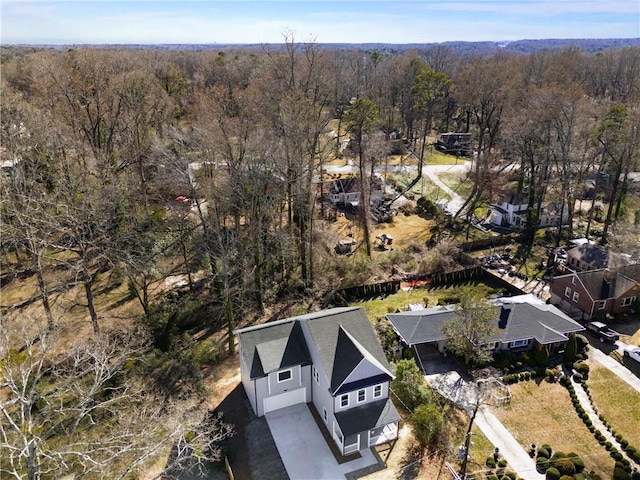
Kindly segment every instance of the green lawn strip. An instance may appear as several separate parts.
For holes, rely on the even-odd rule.
[[[492,455],[495,447],[483,433],[479,428],[474,425],[472,431],[470,451],[471,457],[483,467],[487,458]]]
[[[606,368],[591,362],[591,370],[589,374],[588,386],[598,413],[602,414],[613,430],[624,438],[636,449],[640,449],[640,394]]]
[[[468,198],[472,191],[473,185],[471,181],[466,181],[466,173],[439,173],[437,178],[441,181],[446,185],[452,190],[463,198]]]
[[[426,165],[452,165],[461,164],[466,161],[463,157],[457,158],[453,155],[448,155],[434,149],[426,156]]]
[[[567,390],[562,385],[545,382],[527,381],[511,385],[512,400],[510,404],[495,411],[496,415],[522,446],[526,449],[532,444],[541,445],[545,443],[551,445],[554,451],[573,452],[582,458],[588,471],[593,470],[603,478],[611,478],[614,462],[604,447],[600,445],[578,416],[572,404]]]

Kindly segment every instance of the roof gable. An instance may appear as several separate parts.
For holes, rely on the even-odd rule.
[[[353,387],[362,381],[380,383],[393,378],[390,367],[369,320],[362,308],[335,308],[332,309],[243,329],[236,331],[245,363],[249,366],[251,379],[262,377],[270,372],[295,365],[309,363],[312,361],[307,339],[313,343],[316,357],[312,360],[321,364],[325,373],[331,377],[327,378],[332,395],[342,386],[346,388]],[[362,379],[369,372],[371,376]]]
[[[325,311],[321,317],[300,317],[308,331],[315,346],[322,369],[326,374],[331,376],[327,379],[332,395],[336,392],[363,359],[387,372],[389,379],[393,378],[390,372],[390,367],[369,320],[362,308],[338,308]]]
[[[236,331],[242,348],[242,353],[245,363],[249,366],[251,379],[260,378],[273,371],[297,365],[309,363],[310,359],[308,351],[300,325],[291,320],[287,320],[265,324]]]

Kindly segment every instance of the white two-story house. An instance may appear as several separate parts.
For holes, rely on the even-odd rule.
[[[369,320],[362,308],[335,308],[324,311],[237,330],[242,383],[256,416],[262,416],[272,411],[300,403],[312,404],[341,453],[345,455],[397,439],[400,417],[389,397],[389,383],[394,377]]]

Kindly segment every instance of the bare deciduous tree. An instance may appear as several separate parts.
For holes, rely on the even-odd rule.
[[[98,336],[69,348],[61,344],[51,332],[22,329],[2,325],[0,336],[0,388],[3,392],[0,398],[0,476],[10,478],[35,480],[68,473],[90,478],[124,478],[152,457],[174,450],[165,470],[179,464],[193,465],[216,459],[219,452],[215,444],[230,435],[232,429],[215,417],[202,419],[202,413],[195,408],[178,411],[175,406],[155,396],[149,387],[131,373],[145,348],[130,334],[122,334],[117,337]]]

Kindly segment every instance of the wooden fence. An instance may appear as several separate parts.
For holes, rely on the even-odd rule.
[[[398,292],[400,288],[400,280],[396,280],[392,281],[384,282],[373,284],[364,285],[342,289],[336,292],[337,296],[348,302],[353,300],[357,300],[375,297],[385,295],[390,295]]]
[[[448,284],[463,281],[483,278],[484,274],[484,269],[480,266],[477,266],[450,272],[432,274],[431,279],[433,284],[436,285]]]

